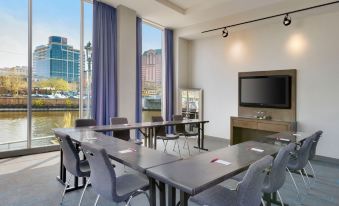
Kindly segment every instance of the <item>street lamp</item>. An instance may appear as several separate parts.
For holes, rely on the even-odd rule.
[[[86,72],[86,78],[87,86],[86,84],[87,102],[87,116],[89,117],[90,98],[91,84],[90,80],[91,74],[92,52],[92,47],[91,42],[88,42],[84,48],[85,48],[86,52],[86,58],[88,66],[86,71],[86,69],[83,71]]]

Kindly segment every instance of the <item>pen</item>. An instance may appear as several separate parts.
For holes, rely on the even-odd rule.
[[[218,160],[218,158],[215,158],[210,161],[212,163]]]

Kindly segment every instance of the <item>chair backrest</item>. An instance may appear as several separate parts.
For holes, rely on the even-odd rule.
[[[159,126],[161,127],[156,127],[155,131],[155,135],[158,136],[166,136],[166,130],[165,126]],[[164,121],[162,117],[163,116],[152,116],[152,122],[162,122]]]
[[[174,132],[175,130],[175,134],[185,133],[186,132],[185,125],[183,124],[179,124],[181,125],[177,125],[173,128],[175,128]],[[183,120],[183,116],[181,115],[173,115],[173,121],[181,121]]]
[[[95,126],[97,125],[95,120],[93,119],[79,119],[75,120],[75,127],[82,127]]]
[[[275,192],[280,189],[283,185],[285,181],[286,177],[286,168],[292,152],[294,151],[296,147],[296,143],[290,143],[285,147],[281,148],[278,153],[273,162],[272,167],[270,173],[265,177],[269,180],[264,182],[268,185],[264,185],[262,191],[266,193],[271,193]]]
[[[310,153],[310,151],[314,142],[316,137],[316,133],[314,133],[314,134],[307,138],[303,141],[301,147],[296,151],[297,159],[297,167],[296,165],[297,170],[300,170],[304,168],[307,164],[309,159]]]
[[[60,139],[59,140],[63,155],[63,163],[67,171],[71,173],[72,175],[79,176],[80,172],[81,174],[80,167],[80,158],[78,154],[78,152],[73,143],[69,135],[65,134],[61,132],[55,132],[56,136]]]
[[[82,146],[83,151],[89,163],[91,171],[90,179],[92,187],[97,194],[109,200],[115,200],[117,196],[116,189],[116,175],[113,167],[110,161],[106,152],[103,148],[98,145],[89,143],[83,143]]]
[[[237,205],[242,206],[259,206],[261,202],[261,191],[263,184],[264,179],[266,175],[266,169],[271,166],[273,158],[272,156],[266,156],[252,164],[247,171],[246,174],[243,179],[238,185]]]
[[[113,131],[113,136],[120,139],[127,141],[131,140],[130,139],[130,130],[121,130],[117,131]],[[110,121],[111,125],[123,124],[127,124],[128,122],[127,118],[123,117],[113,117],[109,119],[111,120]]]
[[[316,136],[313,143],[310,151],[309,160],[310,160],[314,158],[316,154],[316,150],[318,142],[319,142],[320,138],[322,135],[323,131],[320,130],[316,132],[315,135]]]

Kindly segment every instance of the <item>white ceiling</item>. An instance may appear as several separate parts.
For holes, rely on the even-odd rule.
[[[288,8],[289,9],[299,9],[306,6],[319,4],[332,1],[333,0],[100,0],[103,2],[116,7],[119,5],[123,5],[136,11],[139,16],[150,21],[166,27],[177,29],[199,24],[206,23],[214,20],[223,19],[236,16],[240,19],[244,19],[248,18],[247,14],[251,13],[251,16],[257,16],[257,18],[262,17],[263,13],[267,13],[267,8],[271,9],[271,15],[278,11]]]

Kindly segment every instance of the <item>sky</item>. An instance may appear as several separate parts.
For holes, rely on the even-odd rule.
[[[68,43],[78,50],[80,47],[80,0],[33,0],[33,5],[32,9],[33,15],[33,29],[33,49],[39,45],[44,45],[48,43],[48,37],[53,35],[66,37],[68,39]],[[4,67],[23,66],[27,65],[27,38],[28,27],[27,25],[28,7],[27,0],[0,0],[0,68]],[[143,51],[161,48],[162,40],[162,31],[147,24],[143,24]],[[84,40],[85,44],[92,39],[92,5],[88,3],[85,3],[84,14]]]

